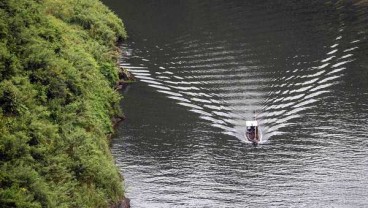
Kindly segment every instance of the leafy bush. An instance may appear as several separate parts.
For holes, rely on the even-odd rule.
[[[115,45],[117,41],[127,37],[122,22],[111,12],[97,0],[2,0],[0,4],[0,201],[1,207],[106,207],[122,198],[124,194],[119,173],[114,164],[108,145],[107,135],[112,132],[111,116],[121,113],[117,105],[121,96],[112,89],[118,78],[116,61],[118,57],[117,49]]]

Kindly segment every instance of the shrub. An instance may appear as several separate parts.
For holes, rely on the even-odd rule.
[[[111,12],[97,0],[82,0],[78,1],[68,0],[2,0],[0,4],[0,201],[1,207],[106,207],[124,196],[120,175],[114,164],[108,146],[107,135],[112,132],[111,117],[121,111],[118,107],[120,96],[112,88],[118,79],[116,41],[125,38],[126,34],[122,22]]]

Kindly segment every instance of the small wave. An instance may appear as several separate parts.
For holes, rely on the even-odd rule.
[[[179,93],[174,92],[166,90],[158,90],[158,92],[159,92],[170,95],[177,97],[182,97],[183,95]]]
[[[225,124],[225,122],[216,118],[215,118],[211,116],[206,116],[202,115],[199,117],[205,120],[210,121],[215,124]]]
[[[147,79],[140,79],[141,82],[143,82],[156,85],[162,85],[162,83],[155,81],[154,81],[149,78]]]
[[[346,49],[342,52],[350,52],[359,48],[359,47],[356,46],[348,49]]]
[[[317,82],[319,78],[315,78],[313,79],[305,82],[301,85],[309,85],[313,84]]]
[[[330,48],[334,48],[338,46],[340,44],[337,43],[331,46],[330,47]]]
[[[170,90],[170,88],[160,85],[150,84],[148,86],[159,89],[164,90]],[[143,81],[142,79],[141,81]]]
[[[193,92],[183,91],[179,91],[182,93],[190,96],[199,97],[203,97],[210,98],[214,96],[211,95],[206,93],[200,92]]]
[[[191,98],[192,101],[203,103],[212,103],[210,100],[202,99],[194,97],[195,98]]]
[[[188,87],[176,86],[168,85],[169,87],[180,90],[185,91],[198,91],[201,90],[197,87],[192,86]]]
[[[131,71],[135,70],[136,69],[148,69],[148,67],[140,66],[122,66],[125,68]]]
[[[337,56],[331,56],[325,59],[321,60],[322,63],[330,61]]]
[[[328,66],[329,65],[331,64],[329,63],[325,63],[327,64],[324,64],[320,66],[317,67],[317,69],[322,69]]]
[[[212,116],[212,114],[199,109],[190,109],[190,111],[196,113],[206,116]]]
[[[133,72],[133,73],[136,77],[140,76],[141,77],[149,77],[152,75],[149,73],[145,73],[137,72]]]
[[[130,72],[134,74],[143,73],[150,74],[150,71],[148,70],[143,70],[133,69],[129,69]]]
[[[219,116],[227,118],[231,118],[232,116],[228,113],[221,111],[213,111],[212,113]]]
[[[318,101],[317,99],[310,99],[306,100],[297,104],[292,107],[296,108],[299,108],[303,106],[309,105]]]
[[[168,98],[169,98],[183,102],[185,102],[190,103],[191,101],[187,99],[180,96],[168,96]]]
[[[337,59],[339,60],[351,57],[352,56],[354,55],[352,54],[349,54],[345,55]]]
[[[333,85],[333,83],[327,83],[325,84],[319,85],[316,87],[312,87],[314,88],[310,89],[310,92],[312,92],[327,88]]]
[[[328,77],[318,82],[318,84],[320,84],[330,81],[334,80],[341,77],[342,76],[337,75],[335,76]]]
[[[197,105],[184,102],[180,102],[177,104],[184,106],[192,108],[197,109],[203,110],[203,108]]]
[[[308,100],[308,99],[316,97],[322,94],[330,92],[327,90],[323,90],[325,91],[318,91],[313,93],[306,96],[305,97],[304,99]]]
[[[157,76],[158,79],[170,79],[170,77],[164,76]],[[166,81],[165,80],[165,82],[166,82]]]
[[[339,49],[335,49],[331,51],[326,54],[329,55],[336,53],[338,50]]]
[[[335,68],[348,63],[353,61],[355,60],[348,60],[346,61],[340,62],[333,65],[332,66],[331,68]]]
[[[174,78],[182,80],[185,78],[178,76],[174,75],[176,76],[173,76]]]
[[[220,105],[221,106],[210,105],[204,104],[206,105],[202,105],[206,108],[208,108],[214,110],[232,110],[230,108]]]

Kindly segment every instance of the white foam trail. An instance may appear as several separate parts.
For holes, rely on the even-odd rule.
[[[182,95],[182,94],[170,91],[162,90],[156,90],[159,92],[170,95],[178,97],[181,97]]]
[[[149,73],[142,73],[138,72],[134,72],[132,73],[136,76],[139,76],[144,77],[142,76],[147,77],[152,75]]]
[[[342,71],[346,69],[346,67],[340,67],[342,68],[337,68],[332,71],[326,74],[329,75]]]
[[[353,47],[348,49],[347,49],[342,52],[348,52],[358,49],[360,47]]]
[[[124,68],[128,69],[128,70],[132,71],[132,69],[148,69],[148,67],[140,66],[125,66]]]
[[[179,82],[175,82],[167,80],[166,81],[162,81],[169,84],[173,84],[177,85],[178,83]]]
[[[347,63],[354,61],[352,60],[349,60],[345,61],[334,64],[331,68],[335,68]]]
[[[139,78],[143,83],[145,79],[146,80],[153,80],[153,81],[157,79],[151,78],[153,77],[145,76],[135,75],[136,78]]]
[[[284,117],[278,120],[278,122],[282,124],[286,124],[287,122],[288,121],[292,119],[298,118],[301,117],[300,115],[296,114],[294,115],[289,115],[286,117]]]
[[[269,116],[278,116],[283,114],[287,111],[285,110],[281,110],[279,111],[271,112],[270,111]]]
[[[317,102],[319,100],[313,99],[308,99],[310,100],[306,100],[300,103],[295,105],[294,107],[297,108],[307,105]]]
[[[187,99],[182,97],[173,96],[169,96],[167,97],[175,100],[178,100],[182,102],[185,102],[190,103],[191,101]]]
[[[142,79],[139,81],[143,82],[156,85],[162,85],[162,83],[156,81],[150,80]]]
[[[180,91],[181,93],[195,97],[205,97],[210,98],[213,96],[205,93],[203,93],[189,92],[185,91]]]
[[[191,108],[203,110],[203,108],[197,105],[192,104],[183,102],[179,102],[178,104],[184,106],[190,107]]]
[[[190,109],[191,112],[193,112],[206,116],[211,116],[213,115],[209,113],[202,110],[196,109]]]
[[[311,107],[300,107],[298,108],[294,108],[293,110],[289,111],[286,113],[284,114],[287,115],[292,115],[298,113],[307,109]]]
[[[191,98],[192,102],[193,101],[204,103],[211,103],[211,101],[203,99],[197,98]]]
[[[215,110],[232,110],[227,107],[221,105],[221,106],[207,105],[208,104],[204,105],[204,107]]]
[[[303,99],[307,99],[306,100],[311,98],[319,96],[319,95],[324,94],[330,92],[330,91],[325,90],[323,91],[318,91],[314,93],[308,95]]]
[[[285,81],[287,81],[292,79],[296,77],[295,75],[291,75],[291,76],[285,79]]]
[[[349,42],[351,43],[356,43],[361,41],[359,40],[355,40],[353,41]]]
[[[231,116],[227,113],[220,111],[213,111],[214,114],[220,116],[228,118],[231,118]]]
[[[319,78],[314,78],[314,79],[304,82],[303,85],[309,85],[313,84],[317,82]]]
[[[296,103],[292,102],[287,102],[289,103],[284,103],[277,105],[278,106],[274,109],[280,109],[278,108],[282,109],[290,107],[294,105]]]
[[[135,73],[148,73],[151,71],[147,70],[142,70],[144,69],[140,70],[136,69],[138,70],[133,69],[129,69],[130,72]]]
[[[165,83],[177,85],[187,85],[198,84],[202,84],[199,82],[194,82],[180,81],[181,82],[175,81],[171,81],[167,80],[163,82],[165,82]]]
[[[305,86],[307,87],[303,87],[296,90],[292,90],[291,93],[300,93],[305,92],[312,88],[314,86]]]
[[[337,56],[331,56],[325,59],[321,60],[322,63],[327,62],[331,60],[335,57]]]
[[[336,50],[333,50],[327,53],[327,55],[330,55],[335,53],[339,50],[338,49],[334,49]]]
[[[330,63],[325,63],[327,64],[324,64],[320,66],[317,67],[317,69],[322,69],[328,66]]]
[[[183,80],[185,78],[178,76],[172,76],[177,79]]]
[[[244,98],[255,97],[261,97],[264,95],[260,92],[256,91],[250,91],[250,89],[244,89],[244,86],[243,89],[239,89],[240,92],[233,92],[235,90],[227,90],[232,92],[230,93],[227,93],[222,96],[224,98],[236,98],[240,97]]]
[[[353,54],[349,54],[345,55],[340,58],[339,59],[339,60],[347,58],[353,56]]]
[[[328,77],[318,82],[320,84],[324,83],[328,81],[331,81],[335,79],[340,78],[340,76],[335,75],[337,76]]]
[[[319,71],[314,74],[305,76],[306,77],[311,78],[315,77],[319,77],[321,75],[326,71],[324,70],[320,70],[322,71]]]
[[[334,48],[338,46],[340,44],[335,43],[337,44],[335,44],[331,46],[330,47],[330,48]]]
[[[296,96],[290,96],[286,97],[283,101],[287,101],[298,100],[304,96],[306,94],[302,93],[304,94],[294,95]]]
[[[157,76],[157,78],[162,79],[171,79],[169,77],[165,76]],[[165,80],[164,82],[166,82]]]
[[[327,84],[319,85],[316,87],[311,89],[310,92],[312,92],[326,88],[332,86],[332,83],[325,83]]]
[[[166,90],[170,90],[170,88],[160,85],[150,84],[148,86],[159,89]]]
[[[214,99],[210,99],[211,102],[217,104],[223,103],[222,102]]]
[[[161,73],[166,74],[170,74],[171,75],[175,73],[169,71],[165,71]]]
[[[200,89],[196,87],[190,86],[192,87],[187,87],[175,86],[169,85],[170,87],[175,89],[187,91],[194,90],[195,91],[199,91]]]

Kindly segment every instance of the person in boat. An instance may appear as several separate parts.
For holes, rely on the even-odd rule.
[[[247,130],[248,140],[254,144],[254,145],[258,144],[259,140],[259,138],[257,134],[255,134],[259,132],[256,132],[257,130],[255,126],[250,126]]]
[[[255,139],[255,128],[256,127],[252,126],[247,130],[248,138],[249,141],[254,141]]]

